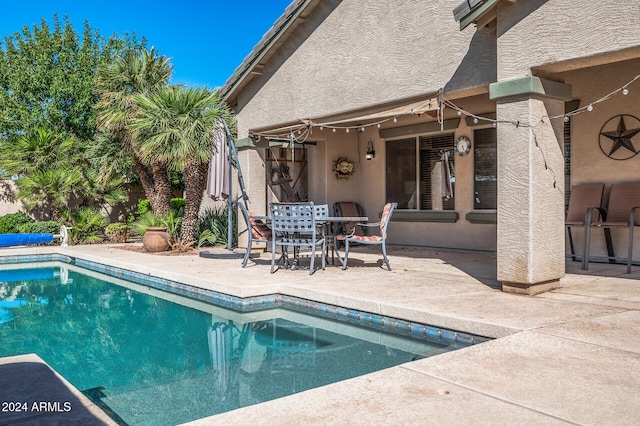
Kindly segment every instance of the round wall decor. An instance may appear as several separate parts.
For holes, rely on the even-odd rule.
[[[640,151],[635,144],[640,148],[640,136],[636,137],[640,131],[640,119],[634,116],[627,114],[621,114],[613,117],[606,121],[602,127],[599,134],[599,146],[604,155],[614,160],[627,160],[637,155]]]
[[[469,139],[466,136],[462,136],[456,139],[455,148],[458,155],[463,156],[467,155],[470,151],[471,147],[471,143]]]

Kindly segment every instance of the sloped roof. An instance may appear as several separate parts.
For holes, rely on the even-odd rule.
[[[462,30],[472,23],[476,23],[480,27],[490,25],[495,21],[496,15],[495,9],[497,5],[501,0],[465,0],[453,10],[454,17],[460,24],[460,29]],[[517,0],[507,0],[514,3]]]

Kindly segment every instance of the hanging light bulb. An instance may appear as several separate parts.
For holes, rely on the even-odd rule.
[[[492,124],[493,127],[496,128],[497,128],[497,121],[494,121]]]
[[[479,123],[478,122],[478,118],[476,117],[474,117],[473,122],[475,124]]]
[[[320,126],[320,131],[323,131],[323,126]]]
[[[381,128],[381,124],[379,122],[377,125],[378,130],[379,129]]]
[[[397,123],[397,117],[394,116],[393,121],[395,123]]]
[[[349,133],[349,128],[346,128],[346,133]]]
[[[460,110],[458,110],[457,113],[458,116],[461,116],[462,115],[462,111]]]
[[[626,96],[627,94],[628,96],[629,90],[625,87],[623,87],[622,92],[622,94]]]
[[[593,112],[593,105],[591,104],[590,103],[587,107],[587,111],[591,112],[592,110]]]
[[[567,123],[571,120],[570,119],[569,116],[565,115],[564,118],[564,122]]]
[[[334,127],[332,130],[335,134],[336,130]]]

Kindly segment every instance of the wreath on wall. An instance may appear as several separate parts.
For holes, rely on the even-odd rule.
[[[333,171],[338,179],[347,179],[351,177],[355,171],[354,167],[354,163],[350,162],[345,158],[339,158],[335,163],[333,167]]]

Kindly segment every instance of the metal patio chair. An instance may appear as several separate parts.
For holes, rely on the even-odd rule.
[[[571,229],[573,227],[578,227],[583,228],[585,237],[586,237],[587,227],[593,220],[599,220],[604,211],[601,207],[604,190],[604,184],[600,183],[594,184],[582,184],[573,186],[571,190],[569,203],[565,223],[567,230],[572,260],[576,261],[576,256]],[[593,215],[594,211],[597,215],[594,219]]]
[[[361,226],[369,227],[378,226],[380,230],[379,235],[373,235],[369,236],[363,235],[357,235],[355,226],[350,234],[340,235],[336,236],[336,240],[345,242],[345,255],[343,260],[338,253],[338,258],[343,266],[343,270],[348,268],[349,245],[355,242],[368,245],[381,245],[384,261],[388,270],[391,271],[391,269],[386,251],[387,228],[392,214],[398,204],[396,202],[386,203],[383,209],[380,222],[373,223],[359,224]]]
[[[243,269],[246,265],[250,256],[253,242],[260,242],[269,243],[272,237],[272,230],[264,223],[256,220],[254,215],[248,211],[243,203],[239,201],[238,205],[245,221],[246,222],[248,239],[246,252],[243,259],[242,265]]]
[[[357,202],[337,202],[333,204],[334,212],[334,216],[341,217],[361,217],[365,216],[363,209]],[[366,229],[362,224],[349,222],[351,223],[344,223],[343,226],[342,233],[347,234],[351,234],[355,232],[355,235],[363,236],[367,234]]]
[[[310,269],[309,273],[314,274],[314,264],[316,247],[321,246],[322,269],[325,270],[326,260],[326,239],[320,233],[317,226],[315,210],[313,201],[306,203],[271,203],[270,209],[271,213],[271,228],[273,233],[272,242],[272,253],[271,274],[276,271],[276,259],[275,255],[277,246],[281,246],[284,253],[288,247],[294,247],[294,265],[296,264],[299,250],[300,248],[307,247],[311,248]],[[285,255],[285,266],[288,266],[288,257]]]
[[[606,216],[602,214],[602,220],[593,222],[586,228],[584,254],[581,268],[587,271],[589,260],[590,237],[592,228],[602,228],[605,232],[605,238],[607,232],[611,229],[628,229],[627,273],[631,273],[633,246],[634,227],[640,226],[640,215],[636,215],[636,210],[640,208],[640,183],[621,183],[612,185],[606,212]],[[613,247],[608,239],[607,243],[608,255],[609,260],[615,261],[615,257]]]

